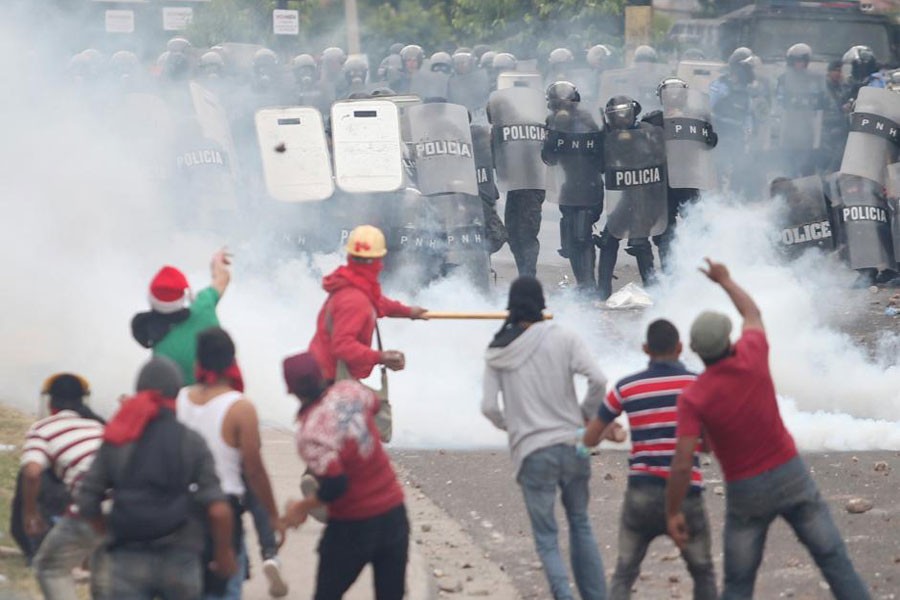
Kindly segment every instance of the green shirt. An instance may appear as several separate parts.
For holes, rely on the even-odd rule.
[[[153,346],[153,352],[154,356],[164,356],[174,361],[181,369],[184,379],[184,385],[190,385],[195,383],[194,369],[196,359],[197,343],[197,334],[209,328],[218,326],[219,322],[216,313],[216,306],[220,297],[219,292],[210,286],[200,291],[190,306],[190,316],[184,321],[173,327],[165,337]]]

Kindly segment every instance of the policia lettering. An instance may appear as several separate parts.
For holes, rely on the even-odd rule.
[[[707,122],[702,120],[696,119],[677,117],[666,117],[664,121],[665,140],[686,140],[697,141],[711,146],[712,130],[711,125]]]
[[[540,125],[507,125],[502,127],[498,130],[494,128],[494,134],[498,136],[500,142],[531,141],[538,141],[542,142],[546,136],[546,131],[544,127]]]
[[[200,150],[183,153],[177,157],[177,165],[179,168],[184,167],[190,167],[198,165],[213,164],[224,165],[225,161],[222,153],[217,150],[211,149]]]
[[[875,114],[867,113],[852,113],[850,121],[850,132],[860,132],[878,136],[888,140],[895,144],[900,145],[900,125],[890,119]]]
[[[859,222],[870,221],[885,224],[889,223],[887,211],[882,208],[874,206],[845,206],[842,212],[844,222]]]
[[[607,169],[605,176],[606,188],[609,190],[622,190],[634,187],[639,187],[650,184],[663,182],[664,165],[659,165],[638,169]]]
[[[438,140],[429,142],[417,143],[415,146],[415,152],[417,157],[444,156],[474,157],[471,145],[465,142],[445,140]]]

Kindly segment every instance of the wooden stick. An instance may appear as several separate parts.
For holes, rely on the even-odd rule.
[[[445,320],[452,320],[456,319],[463,320],[502,320],[506,319],[508,315],[508,311],[486,312],[463,312],[441,311],[429,311],[425,313],[424,318],[428,319]],[[553,319],[553,314],[544,312],[544,320]]]

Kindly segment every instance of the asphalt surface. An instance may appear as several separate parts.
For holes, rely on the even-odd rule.
[[[510,460],[505,450],[462,452],[427,451],[394,449],[392,456],[404,468],[410,481],[461,525],[490,558],[506,571],[523,599],[548,599],[549,592],[536,554],[520,490],[514,480]],[[824,453],[804,455],[842,533],[856,567],[872,591],[873,598],[885,600],[900,598],[900,496],[897,492],[900,474],[900,452],[874,452],[870,453]],[[785,524],[779,521],[770,529],[764,560],[757,579],[756,598],[793,598],[811,600],[831,598],[828,588],[808,553]],[[615,565],[618,520],[627,477],[627,453],[605,449],[593,457],[590,510],[594,530],[609,578]],[[691,598],[691,579],[669,538],[662,537],[653,542],[644,563],[634,598]],[[714,460],[702,468],[707,481],[706,504],[713,532],[713,555],[720,586],[722,574],[722,536],[724,501],[720,472]],[[849,499],[860,497],[871,501],[874,508],[863,514],[849,514],[844,507]],[[567,556],[567,530],[561,511],[557,506],[561,544]],[[877,462],[886,462],[887,470],[875,470]]]

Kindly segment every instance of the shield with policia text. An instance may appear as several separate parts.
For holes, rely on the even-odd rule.
[[[873,269],[877,270],[894,269],[896,265],[892,240],[891,223],[888,205],[882,185],[869,179],[852,175],[840,174],[836,180],[837,195],[831,200],[836,206],[845,239],[850,266],[854,269]]]
[[[492,148],[498,188],[504,193],[513,190],[545,190],[545,166],[541,159],[541,150],[545,134],[545,125],[546,110],[543,92],[527,87],[512,87],[492,92],[488,104],[488,116],[491,123]]]
[[[329,153],[321,114],[314,107],[293,107],[289,108],[268,108],[258,111],[255,116],[257,134],[261,155],[266,186],[270,195],[283,202],[297,202],[320,201],[331,197],[334,190]]]
[[[780,220],[781,229],[780,242],[789,255],[795,255],[809,248],[818,248],[829,251],[835,246],[830,215],[831,211],[825,196],[823,183],[820,176],[816,175],[792,180],[782,179],[774,181],[770,191],[772,196],[779,199],[783,206],[782,216]]]
[[[668,185],[672,188],[687,188],[705,190],[713,190],[716,186],[716,172],[713,156],[711,116],[709,97],[703,92],[689,88],[667,85],[661,91],[661,98],[663,109],[666,145]]]
[[[415,167],[417,187],[422,194],[428,196],[442,194],[458,193],[478,196],[478,191],[474,153],[467,111],[464,106],[440,102],[422,104],[409,107],[403,112],[406,123],[408,153]]]
[[[900,95],[882,88],[864,87],[859,90],[853,113],[850,117],[850,132],[848,136],[840,169],[841,173],[866,178],[881,185],[885,184],[885,169],[887,165],[896,161],[900,139]]]
[[[607,227],[612,235],[620,239],[644,238],[659,235],[667,229],[666,153],[663,128],[641,122],[639,128],[620,130],[606,129],[604,147]]]
[[[342,190],[352,193],[388,192],[398,190],[404,182],[402,145],[400,131],[399,111],[396,104],[385,100],[339,101],[332,106],[332,130],[334,165],[336,183]]]

